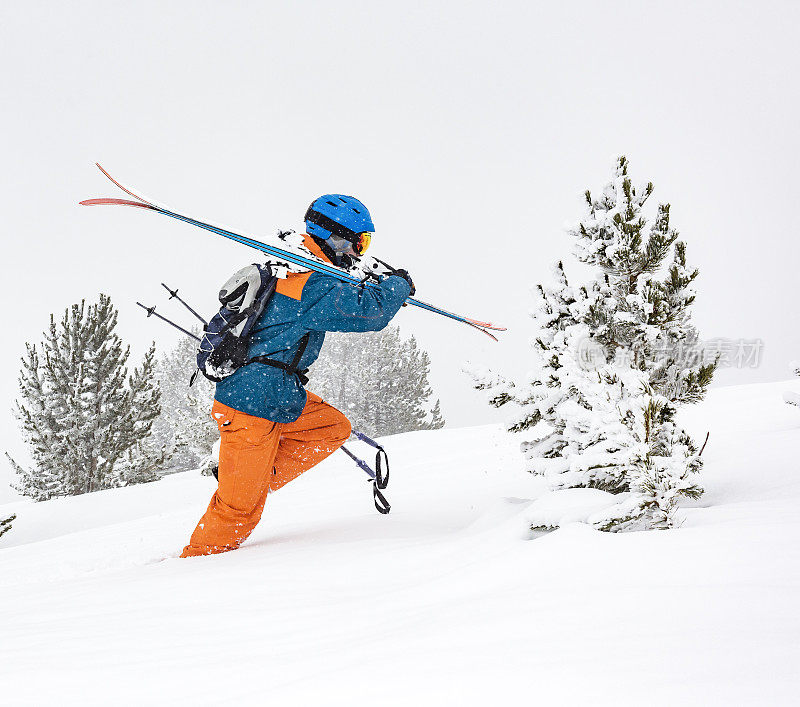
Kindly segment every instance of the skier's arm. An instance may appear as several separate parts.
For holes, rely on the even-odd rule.
[[[315,282],[310,281],[306,286],[312,303],[306,311],[304,317],[304,324],[310,329],[320,331],[360,332],[379,331],[386,327],[410,294],[410,286],[404,278],[397,276],[386,277],[375,287],[358,287],[327,276],[314,276]],[[302,298],[306,299],[306,292]]]

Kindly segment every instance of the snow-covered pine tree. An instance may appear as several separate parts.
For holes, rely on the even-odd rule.
[[[577,288],[569,283],[562,262],[556,265],[554,283],[536,286],[537,306],[532,315],[536,329],[533,348],[535,369],[519,386],[486,369],[472,369],[476,387],[487,391],[492,405],[516,404],[517,410],[507,429],[522,436],[521,448],[530,472],[546,476],[554,489],[588,487],[626,495],[608,512],[592,519],[597,527],[608,530],[671,526],[679,497],[698,497],[702,492],[698,477],[701,462],[692,439],[673,421],[680,405],[700,401],[712,378],[717,361],[704,362],[689,310],[695,296],[690,287],[699,271],[687,268],[685,245],[670,226],[668,204],[660,204],[651,223],[643,211],[654,185],[637,192],[628,175],[628,159],[619,157],[614,177],[596,200],[586,191],[586,214],[569,233],[575,239],[575,257],[595,270],[594,280]]]
[[[0,519],[0,537],[10,530],[12,522],[16,519],[16,514],[11,516],[4,519]]]
[[[786,391],[783,396],[785,402],[795,406],[800,407],[800,394],[792,391]],[[791,369],[795,376],[800,376],[800,361],[795,361],[790,364]]]
[[[17,475],[15,488],[23,494],[40,501],[56,496],[79,494],[152,478],[148,471],[164,452],[145,445],[153,420],[159,413],[159,389],[152,375],[155,352],[153,347],[147,352],[143,364],[126,383],[128,351],[115,331],[118,315],[109,297],[101,294],[98,302],[87,307],[85,301],[68,308],[59,323],[51,314],[50,326],[40,346],[27,344],[19,381],[20,395],[15,408],[24,439],[29,447],[33,465],[26,469],[9,457]]]
[[[124,438],[132,442],[122,454],[114,467],[114,475],[117,479],[110,485],[123,486],[153,481],[161,477],[163,470],[172,453],[171,447],[154,438],[152,434],[153,425],[161,413],[161,392],[155,375],[156,367],[155,344],[146,352],[141,368],[135,368],[133,374],[128,380],[128,389],[130,409],[138,412],[122,422],[120,432]]]
[[[189,381],[196,368],[196,342],[186,336],[178,340],[174,347],[162,355],[156,366],[156,375],[161,392],[161,402],[162,414],[153,425],[153,437],[162,445],[173,451],[170,466],[171,472],[198,468],[206,462],[214,442],[219,437],[217,427],[210,414],[214,393],[214,385],[203,376],[199,374],[193,386],[189,388]]]
[[[433,392],[429,382],[430,356],[420,349],[414,336],[404,340],[397,327],[388,327],[382,331],[358,334],[328,334],[320,357],[311,369],[309,388],[346,414],[355,428],[369,435],[378,436],[423,429],[437,429],[444,426],[439,401],[432,401]]]

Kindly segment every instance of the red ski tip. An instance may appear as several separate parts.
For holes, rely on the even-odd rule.
[[[487,328],[496,331],[505,331],[508,330],[504,327],[497,326],[490,323],[477,320],[465,317],[468,322],[472,324],[483,328]]]
[[[97,162],[95,163],[98,168],[109,180],[123,191],[139,201],[149,206],[153,206],[141,197],[121,184],[121,183],[116,180]]]
[[[95,205],[126,205],[149,209],[155,208],[145,203],[123,199],[109,198],[98,198],[96,199],[89,199],[79,202],[79,204],[88,206]]]

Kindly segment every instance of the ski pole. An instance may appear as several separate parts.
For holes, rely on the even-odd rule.
[[[166,284],[162,282],[162,285],[167,291],[170,295],[170,299],[175,298],[205,326],[209,323],[200,315],[184,300],[178,295],[178,289],[173,290],[169,288]]]
[[[190,337],[200,343],[200,338],[167,318],[163,316],[155,311],[156,307],[155,306],[147,307],[139,302],[137,300],[136,304],[142,308],[147,312],[147,316],[149,317],[153,315]]]
[[[344,446],[341,447],[342,451],[348,456],[370,477],[373,489],[374,504],[379,513],[383,514],[387,514],[391,511],[391,506],[382,492],[387,486],[389,478],[388,463],[388,457],[382,447],[375,443],[362,433],[353,430],[353,435],[359,439],[366,442],[379,449],[376,459],[376,470],[374,470],[363,460],[354,454]],[[386,460],[386,476],[382,475],[380,456],[382,452]]]
[[[386,488],[389,480],[389,467],[388,456],[384,448],[379,444],[363,433],[357,430],[352,430],[353,436],[377,450],[376,455],[376,461],[375,480],[379,488]],[[386,472],[384,477],[382,473],[382,459],[385,464]]]

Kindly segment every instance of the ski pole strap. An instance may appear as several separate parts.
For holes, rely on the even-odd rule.
[[[283,361],[272,359],[266,356],[257,356],[248,360],[247,363],[259,363],[281,369],[297,377],[304,387],[310,379],[307,377],[308,369],[299,369],[298,366],[308,344],[310,337],[310,333],[306,333],[301,339],[297,350],[291,362],[287,364]]]
[[[383,494],[378,488],[376,484],[373,481],[373,488],[374,504],[379,513],[383,514],[387,514],[390,512],[391,508],[390,504]]]
[[[389,478],[389,469],[388,456],[383,448],[380,448],[376,454],[376,473],[375,484],[378,489],[384,489],[388,486]],[[383,475],[382,464],[382,458],[385,463],[385,475]]]
[[[389,478],[389,465],[388,456],[385,450],[382,446],[360,431],[352,430],[353,436],[377,450],[375,466],[375,480],[376,484],[379,489],[384,489],[388,486]],[[383,471],[385,465],[385,476]]]
[[[374,470],[364,461],[342,445],[341,449],[370,477],[373,489],[373,496],[376,509],[380,514],[387,514],[391,511],[391,506],[382,492],[388,485],[388,458],[382,447],[376,456],[376,470]],[[386,466],[386,475],[383,476],[380,456],[381,452],[385,458]]]

